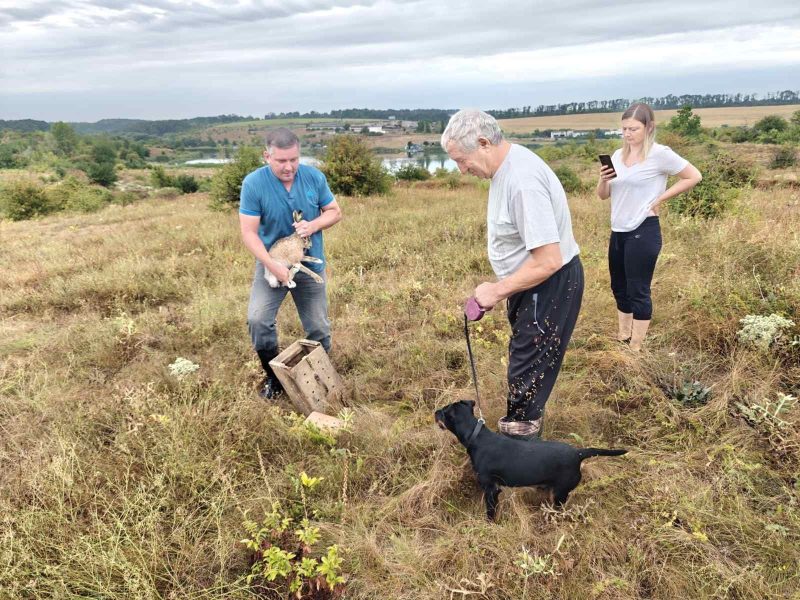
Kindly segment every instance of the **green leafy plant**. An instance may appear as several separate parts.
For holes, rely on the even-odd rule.
[[[522,550],[513,564],[520,570],[520,574],[524,581],[523,594],[523,599],[527,598],[528,584],[530,578],[535,577],[555,577],[559,575],[556,571],[553,555],[558,552],[566,536],[562,535],[559,540],[554,551],[544,555],[531,554],[529,550],[523,546]]]
[[[345,578],[342,573],[342,561],[338,545],[334,544],[325,548],[325,554],[318,558],[314,557],[315,547],[320,539],[320,528],[311,525],[308,519],[303,519],[297,529],[292,530],[293,519],[283,514],[280,503],[274,502],[260,525],[254,521],[247,519],[242,523],[249,536],[239,542],[253,552],[253,563],[245,581],[250,585],[258,585],[279,593],[289,592],[296,599],[304,598],[323,600],[340,596],[344,588]],[[322,480],[306,476],[303,482],[312,487]]]
[[[797,397],[788,394],[778,393],[777,400],[764,399],[759,402],[754,402],[750,404],[736,403],[736,407],[740,415],[755,429],[764,436],[771,447],[778,455],[783,456],[790,453],[795,454],[798,448],[793,423],[785,418],[788,414],[797,404]]]

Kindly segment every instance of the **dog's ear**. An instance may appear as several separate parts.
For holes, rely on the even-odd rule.
[[[468,405],[471,409],[474,409],[476,403],[474,402],[476,401],[468,400],[464,400],[463,402]]]

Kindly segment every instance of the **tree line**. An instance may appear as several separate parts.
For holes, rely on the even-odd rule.
[[[656,109],[676,109],[687,105],[698,108],[796,104],[800,102],[800,91],[785,90],[767,93],[763,98],[758,94],[699,94],[669,95],[661,97],[644,97],[635,99],[621,98],[546,105],[516,107],[488,110],[495,118],[519,118],[535,116],[592,113],[599,112],[622,112],[634,101],[646,102]],[[103,119],[94,123],[82,122],[69,123],[79,134],[138,134],[142,136],[159,136],[167,134],[187,132],[218,124],[257,120],[253,117],[232,114],[188,119],[153,120],[133,119]],[[392,117],[401,120],[423,121],[431,123],[446,122],[457,109],[423,108],[417,109],[384,109],[351,108],[326,112],[311,111],[307,112],[295,111],[265,114],[264,120],[300,118],[309,119],[386,119]],[[0,131],[7,130],[22,132],[49,131],[52,123],[39,120],[24,119],[20,120],[0,120]]]
[[[708,108],[749,106],[799,104],[800,100],[800,91],[785,90],[768,94],[762,98],[757,94],[699,94],[669,95],[661,97],[624,98],[546,105],[540,105],[535,108],[524,106],[520,108],[497,109],[487,111],[496,118],[518,118],[535,116],[594,113],[601,112],[622,112],[634,102],[645,102],[656,110],[677,109],[688,105],[694,108]]]

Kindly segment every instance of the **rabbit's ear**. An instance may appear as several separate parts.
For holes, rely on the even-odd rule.
[[[299,222],[303,219],[303,215],[302,211],[296,210],[294,211],[293,212],[293,218],[295,222]]]

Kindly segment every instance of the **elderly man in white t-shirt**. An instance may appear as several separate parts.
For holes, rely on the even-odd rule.
[[[461,110],[452,117],[442,136],[441,143],[461,172],[491,180],[488,203],[488,256],[497,278],[496,282],[480,284],[474,291],[475,298],[484,309],[489,310],[505,299],[512,332],[509,347],[507,415],[499,421],[499,430],[506,435],[527,439],[541,436],[544,408],[553,387],[578,316],[584,288],[584,277],[577,244],[573,236],[570,213],[563,187],[555,174],[536,154],[521,146],[506,141],[495,119],[480,110]]]

